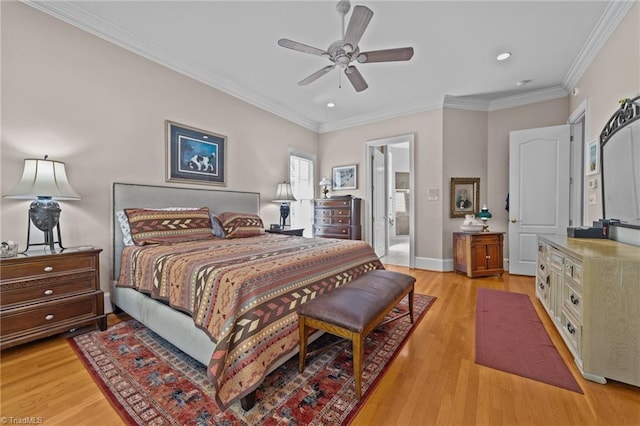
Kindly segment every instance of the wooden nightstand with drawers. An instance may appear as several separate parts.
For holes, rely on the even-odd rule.
[[[103,293],[100,289],[99,274],[99,255],[102,249],[88,248],[66,249],[62,253],[48,254],[29,254],[0,260],[0,349],[4,349],[34,340],[87,327],[106,329],[106,316],[104,312]]]

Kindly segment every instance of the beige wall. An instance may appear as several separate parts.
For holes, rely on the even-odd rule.
[[[570,111],[574,111],[583,101],[587,100],[586,129],[585,141],[591,141],[599,136],[607,121],[619,106],[618,101],[625,98],[630,98],[640,95],[640,3],[638,1],[627,14],[578,82],[579,95],[570,97]],[[597,189],[589,189],[587,196],[595,195],[598,203],[594,206],[588,206],[588,221],[596,220],[602,217],[602,206],[600,176],[596,175],[598,182]]]
[[[320,176],[331,176],[331,168],[335,166],[358,163],[358,190],[347,192],[360,197],[365,198],[364,177],[365,163],[365,143],[370,141],[414,133],[414,161],[416,189],[415,225],[416,256],[427,259],[442,259],[442,233],[439,224],[443,222],[442,207],[444,198],[442,192],[443,185],[442,180],[443,157],[442,142],[442,109],[429,111],[381,121],[376,123],[323,133],[319,139],[319,152]],[[439,188],[441,196],[438,201],[427,201],[427,188]],[[342,192],[335,192],[336,196]]]
[[[261,214],[266,223],[278,222],[279,206],[271,202],[277,184],[287,177],[287,148],[317,154],[317,134],[129,52],[18,2],[0,2],[2,31],[2,86],[1,193],[6,194],[20,178],[24,158],[45,156],[65,162],[72,187],[82,196],[82,201],[62,202],[61,226],[64,245],[93,245],[103,248],[101,277],[103,289],[107,290],[111,264],[110,209],[111,186],[114,181],[165,185],[165,123],[167,119],[228,136],[226,189],[260,192],[262,204]],[[26,241],[28,201],[2,199],[1,240],[15,240],[24,248]]]

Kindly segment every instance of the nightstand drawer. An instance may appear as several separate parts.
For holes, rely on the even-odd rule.
[[[96,269],[95,257],[92,253],[85,255],[78,255],[71,257],[61,257],[59,258],[55,255],[47,256],[44,260],[42,257],[32,260],[28,259],[20,259],[20,262],[11,262],[15,258],[8,260],[3,260],[0,272],[0,279],[5,280],[9,280],[15,278],[26,278],[46,274],[68,273],[75,270],[92,269]]]
[[[50,279],[45,278],[40,280],[26,281],[15,281],[1,285],[2,296],[0,300],[0,305],[4,308],[8,307],[13,304],[26,303],[37,303],[75,294],[86,293],[93,291],[97,288],[96,276],[95,272],[90,271],[68,276],[63,276]]]
[[[98,312],[100,303],[97,298],[103,294],[95,294],[76,296],[48,303],[44,303],[30,307],[25,307],[8,312],[1,315],[0,319],[2,327],[2,340],[11,339],[12,335],[29,332],[41,328],[55,327],[59,323],[70,321],[75,321],[85,318],[89,319],[94,318],[102,312]]]

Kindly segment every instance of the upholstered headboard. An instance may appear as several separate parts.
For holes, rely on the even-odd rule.
[[[260,200],[260,193],[172,187],[119,183],[114,183],[112,195],[112,248],[113,264],[112,279],[117,280],[120,272],[121,253],[124,247],[123,236],[115,212],[128,208],[196,207],[208,207],[212,213],[235,212],[259,214]]]

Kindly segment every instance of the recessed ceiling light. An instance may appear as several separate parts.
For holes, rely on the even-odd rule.
[[[330,108],[331,108],[335,107],[335,103],[333,102],[329,102],[328,104],[327,102],[327,107]]]
[[[526,79],[528,80],[521,80],[516,83],[517,88],[518,87],[522,87],[531,83],[534,80],[530,80]]]
[[[496,59],[499,61],[503,61],[507,59],[511,56],[511,53],[509,52],[503,52],[498,55]]]

